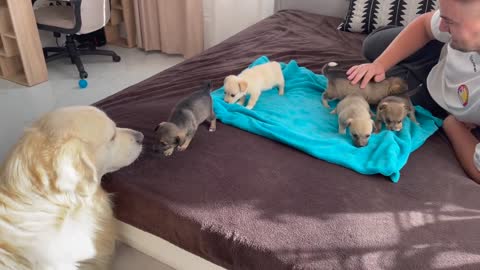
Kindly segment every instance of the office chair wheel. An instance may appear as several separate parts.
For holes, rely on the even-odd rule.
[[[114,62],[120,62],[121,61],[121,57],[117,55],[116,55],[112,57]]]
[[[88,73],[84,71],[80,72],[80,77],[81,79],[85,79],[88,78]]]

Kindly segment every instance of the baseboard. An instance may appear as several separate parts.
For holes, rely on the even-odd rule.
[[[119,232],[120,241],[157,260],[177,270],[227,270],[221,267],[176,246],[161,238],[123,222],[117,220]]]

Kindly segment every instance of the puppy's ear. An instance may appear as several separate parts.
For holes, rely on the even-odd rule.
[[[404,104],[404,107],[407,112],[411,112],[413,109],[413,107],[412,106],[408,104]]]
[[[99,183],[96,168],[87,150],[85,143],[77,139],[72,138],[62,144],[55,155],[55,159],[53,163],[55,174],[56,172],[56,178],[53,186],[61,193],[77,192],[83,196],[90,196],[97,190]]]
[[[248,82],[245,80],[240,80],[239,83],[239,87],[241,92],[246,92],[248,86]]]
[[[224,81],[224,85],[227,84],[228,81],[231,80],[235,79],[237,77],[234,75],[230,75],[226,77],[225,77]]]
[[[351,118],[347,119],[346,124],[347,127],[349,127],[351,123],[353,120],[354,119]]]
[[[383,112],[386,108],[388,106],[388,102],[383,102],[378,105],[378,110],[379,112]]]
[[[392,81],[390,87],[390,93],[397,94],[401,93],[407,90],[408,88],[408,86],[405,81],[404,81],[400,79],[396,79]]]
[[[167,122],[162,122],[156,126],[154,130],[155,131],[156,131]]]
[[[182,145],[184,144],[186,139],[185,138],[185,134],[180,134],[175,137],[175,142],[177,145],[178,146]]]

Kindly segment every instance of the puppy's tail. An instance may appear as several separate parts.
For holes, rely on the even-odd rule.
[[[212,92],[213,88],[212,90],[212,81],[210,80],[206,80],[208,81],[204,81],[203,84],[202,89],[204,89],[204,91],[209,93]]]
[[[328,72],[331,66],[332,67],[338,66],[338,63],[334,62],[330,62],[328,63],[327,63],[323,66],[321,71],[324,76],[327,76]]]

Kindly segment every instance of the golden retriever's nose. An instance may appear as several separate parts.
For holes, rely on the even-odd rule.
[[[135,132],[134,135],[134,137],[136,141],[138,144],[142,144],[144,137],[143,133],[139,132]]]

